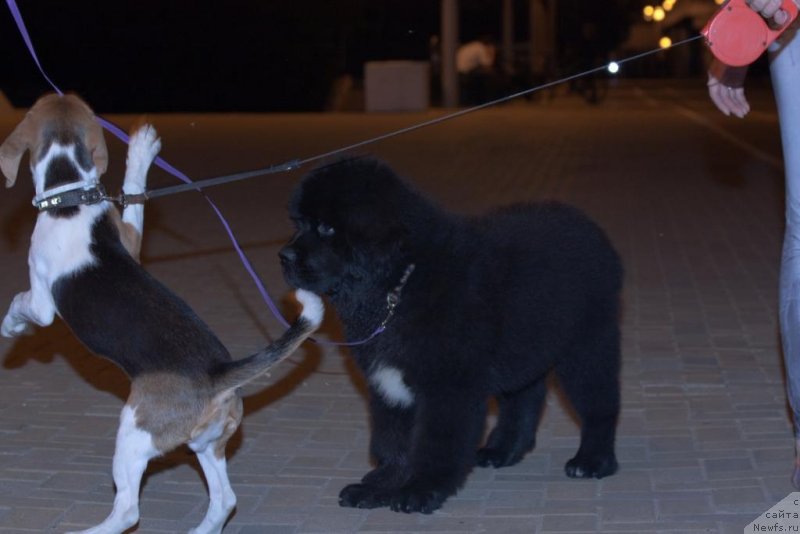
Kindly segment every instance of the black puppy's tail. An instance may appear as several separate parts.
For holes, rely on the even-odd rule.
[[[250,356],[227,363],[214,378],[214,390],[218,393],[240,387],[264,373],[275,364],[295,351],[303,341],[311,335],[321,324],[324,314],[324,306],[322,300],[315,294],[299,288],[294,294],[303,307],[301,314],[295,322],[285,331],[283,335],[268,346],[260,351]]]

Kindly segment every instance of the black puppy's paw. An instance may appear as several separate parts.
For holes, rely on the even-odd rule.
[[[419,484],[412,484],[391,492],[389,505],[392,510],[396,512],[412,513],[417,512],[425,514],[430,514],[441,507],[447,497],[446,493],[435,489],[427,488],[423,485]]]
[[[615,455],[613,453],[603,456],[589,456],[577,455],[566,463],[565,470],[567,476],[573,478],[601,478],[612,475],[618,470],[618,464]]]
[[[389,496],[384,492],[376,487],[364,484],[351,484],[341,490],[339,496],[339,505],[343,507],[347,507],[367,509],[382,507],[389,505]]]
[[[478,450],[476,462],[479,467],[492,467],[497,468],[511,466],[516,464],[521,461],[525,453],[521,452],[506,450],[490,447],[485,447]]]
[[[377,488],[396,488],[405,484],[411,475],[404,470],[399,466],[386,464],[375,468],[362,477],[361,483],[368,486],[373,486]]]

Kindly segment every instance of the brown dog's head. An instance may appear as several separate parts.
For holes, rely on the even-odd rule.
[[[75,146],[75,157],[79,165],[86,171],[96,168],[97,176],[101,175],[107,170],[108,155],[102,129],[90,107],[74,94],[61,96],[53,94],[40,98],[28,112],[25,118],[14,130],[0,147],[0,169],[6,178],[6,187],[11,187],[15,183],[21,158],[25,151],[30,151],[30,161],[32,173],[36,165],[46,154],[53,143]]]

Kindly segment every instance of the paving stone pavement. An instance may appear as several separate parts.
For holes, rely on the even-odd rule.
[[[630,532],[735,533],[791,492],[792,441],[783,388],[776,313],[778,264],[782,227],[782,181],[777,118],[767,87],[752,88],[755,112],[746,122],[723,118],[711,110],[700,83],[627,83],[612,89],[606,103],[595,108],[563,93],[551,101],[509,104],[380,143],[362,151],[381,156],[447,208],[473,214],[506,202],[555,198],[579,205],[607,229],[626,264],[623,329],[622,413],[618,436],[619,474],[603,480],[569,480],[562,469],[577,447],[579,429],[553,384],[535,450],[518,465],[500,470],[475,469],[462,491],[430,516],[339,508],[337,491],[369,470],[364,386],[343,350],[309,344],[246,391],[244,423],[228,448],[230,476],[240,502],[225,531],[233,534],[339,532]],[[127,378],[111,364],[88,354],[59,321],[27,338],[0,341],[0,532],[63,531],[89,527],[106,517],[113,500],[111,460],[118,415],[129,389]],[[246,355],[282,330],[256,293],[213,214],[200,196],[193,193],[148,203],[143,260],[148,269],[190,303],[237,357]],[[419,114],[151,115],[163,139],[163,157],[197,179],[315,154],[438,115],[433,111]],[[284,209],[299,172],[210,189],[269,288],[278,297],[287,293],[275,252],[292,233]],[[184,532],[201,521],[208,499],[196,459],[183,448],[150,464],[143,486],[139,532]],[[0,193],[0,304],[27,287],[26,252],[35,217],[26,170],[15,188]],[[123,146],[110,139],[111,165],[106,181],[112,190],[118,186],[124,165]],[[0,115],[0,135],[6,136],[23,114]],[[330,312],[320,337],[338,339],[339,326]],[[163,171],[152,172],[151,187],[174,183]],[[113,116],[128,127],[137,117]]]

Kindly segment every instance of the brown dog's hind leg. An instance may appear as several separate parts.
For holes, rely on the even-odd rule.
[[[139,519],[139,490],[142,477],[150,459],[160,454],[153,442],[152,436],[147,432],[137,427],[135,411],[130,405],[126,405],[122,410],[113,461],[113,477],[116,488],[116,493],[112,513],[100,524],[79,534],[103,534],[115,532],[123,532],[135,525]]]
[[[195,452],[205,475],[209,492],[209,506],[205,517],[200,525],[190,531],[194,534],[207,533],[220,533],[228,517],[236,504],[236,497],[231,487],[227,473],[225,450],[227,442],[239,426],[243,412],[241,398],[235,393],[229,392],[219,396],[211,402],[217,407],[216,412],[220,417],[217,424],[221,425],[221,435],[215,439],[193,441],[188,444]]]

